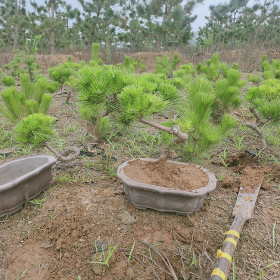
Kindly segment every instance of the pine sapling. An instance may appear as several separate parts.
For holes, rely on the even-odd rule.
[[[48,89],[48,85],[49,83],[46,78],[38,78],[35,83],[31,82],[28,74],[20,74],[21,84],[21,93],[14,87],[10,87],[5,90],[1,92],[1,94],[4,104],[0,106],[0,113],[2,114],[12,122],[17,122],[29,114],[40,113],[46,114],[50,106],[51,102],[51,95],[46,93]]]
[[[172,67],[173,68],[171,69],[176,70],[177,65],[180,63],[180,60],[178,56],[178,55],[177,51],[174,55],[174,58],[172,62],[171,61]]]

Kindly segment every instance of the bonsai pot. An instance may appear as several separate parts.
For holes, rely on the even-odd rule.
[[[40,193],[48,188],[52,178],[51,166],[57,161],[53,156],[37,156],[29,157],[13,161],[0,166],[0,217],[15,212],[21,208],[27,199],[29,200],[34,198]]]
[[[185,215],[193,213],[201,207],[207,194],[215,190],[217,181],[213,173],[206,169],[198,165],[194,166],[203,171],[204,174],[208,176],[208,184],[200,188],[193,190],[179,190],[174,187],[170,188],[163,187],[134,181],[127,176],[124,169],[129,163],[135,160],[131,160],[125,162],[119,166],[117,173],[118,178],[123,182],[125,192],[131,202],[135,208],[144,210],[148,208],[160,211],[173,212],[181,215]],[[182,167],[188,166],[191,164],[173,161],[168,160],[167,163],[182,165]],[[155,162],[158,159],[142,158],[141,161]]]

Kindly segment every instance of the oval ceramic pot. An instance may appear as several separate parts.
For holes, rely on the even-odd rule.
[[[15,212],[21,208],[25,202],[26,199],[30,200],[49,187],[49,184],[52,180],[51,166],[57,161],[53,156],[37,156],[29,157],[13,161],[0,166],[0,217]]]
[[[185,215],[193,213],[201,207],[207,194],[215,190],[217,181],[213,173],[197,164],[196,167],[202,170],[209,178],[208,184],[204,187],[190,191],[185,191],[147,184],[134,181],[124,174],[124,167],[128,165],[131,161],[127,161],[119,166],[117,173],[118,178],[123,182],[125,192],[131,202],[135,208],[144,210],[148,208],[160,211],[173,212],[181,215]],[[177,162],[168,160],[167,162],[183,165],[190,165],[187,163]],[[157,161],[157,159],[143,158],[139,160],[148,161]]]

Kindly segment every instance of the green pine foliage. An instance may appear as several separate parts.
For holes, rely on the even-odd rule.
[[[174,58],[172,62],[171,63],[173,71],[174,69],[175,71],[177,66],[180,62],[180,60],[178,56],[178,55],[177,51],[175,54],[174,52]]]
[[[103,70],[105,68],[98,67],[94,67],[86,66],[77,73],[77,78],[75,84],[79,92],[78,99],[80,104],[79,107],[80,107],[79,111],[81,118],[85,119],[93,137],[97,140],[105,133],[108,128],[109,124],[108,119],[102,116],[105,106],[106,94],[109,94],[113,87],[117,88],[120,84],[111,84],[111,88],[108,82],[108,77],[107,79],[108,71]]]
[[[271,64],[267,61],[267,57],[265,54],[262,59],[262,70],[264,73],[265,79],[280,79],[280,60],[274,59],[272,60]]]
[[[24,144],[30,143],[35,145],[39,145],[43,143],[47,142],[55,135],[54,126],[54,117],[47,116],[41,113],[37,113],[28,116],[20,121],[14,128],[15,137],[17,142]]]
[[[93,61],[98,62],[99,56],[99,50],[100,44],[96,43],[92,43],[92,59]]]
[[[156,67],[155,74],[163,74],[167,77],[172,69],[172,60],[166,55],[162,56],[164,57],[157,57],[157,62]]]
[[[178,78],[182,78],[183,76],[191,74],[194,75],[196,74],[196,70],[193,64],[192,63],[188,63],[190,64],[183,65],[182,64],[178,70],[173,72],[173,77]]]
[[[51,95],[47,94],[49,82],[46,78],[39,77],[35,82],[31,82],[28,74],[20,74],[21,84],[21,90],[20,94],[15,87],[10,87],[5,90],[1,92],[1,94],[4,104],[0,108],[0,113],[13,122],[17,122],[26,116],[30,114],[39,113],[46,114],[50,106],[51,102]]]
[[[246,81],[245,80],[241,81],[240,82],[241,75],[241,71],[230,68],[226,71],[225,75],[225,78],[218,80],[215,84],[215,92],[216,96],[220,103],[223,113],[226,113],[240,106],[242,102],[242,98],[240,96],[241,93],[240,88],[241,88],[245,85]]]
[[[97,140],[101,138],[108,130],[110,125],[109,120],[107,117],[103,117],[102,114],[105,108],[104,109],[104,104],[95,104],[91,106],[84,106],[81,102],[79,108],[79,113],[80,117],[86,121],[87,123],[88,128],[91,133],[92,136],[96,138],[95,140]]]
[[[59,83],[61,89],[65,83],[66,82],[68,81],[73,72],[70,68],[66,68],[65,65],[63,66],[56,66],[48,69],[48,73],[49,73],[51,79],[58,83]]]
[[[227,136],[229,132],[237,123],[235,119],[226,114],[223,115],[219,124],[217,125],[213,124],[212,119],[212,107],[215,101],[216,97],[213,83],[209,81],[204,77],[198,76],[196,80],[189,84],[187,88],[188,96],[188,103],[185,110],[185,118],[190,121],[191,125],[188,129],[190,130],[188,134],[189,138],[186,147],[187,152],[192,156],[198,155],[212,147],[214,145],[218,143]]]
[[[206,64],[204,65],[200,63],[199,62],[196,69],[198,74],[202,74],[203,73],[206,75],[207,79],[214,82],[218,80],[221,76],[225,75],[225,74],[229,67],[228,67],[226,63],[220,63],[219,60],[219,54],[213,54],[212,60],[208,59],[207,61],[206,59]]]
[[[262,80],[263,79],[259,76],[254,76],[250,74],[248,74],[247,77],[249,81],[255,84],[257,84],[261,82]]]
[[[13,122],[16,122],[20,120],[24,114],[23,110],[24,110],[22,102],[22,95],[19,94],[18,90],[14,87],[10,87],[5,90],[1,92],[1,96],[4,103],[4,105],[0,104],[0,113],[6,117],[8,119]]]
[[[280,120],[280,81],[276,79],[271,79],[264,81],[262,85],[249,89],[246,95],[247,99],[260,115],[263,118],[275,122]]]
[[[15,86],[15,80],[13,76],[8,76],[10,77],[3,76],[1,80],[1,81],[3,84],[4,85],[9,87],[11,86]]]
[[[11,61],[7,64],[2,67],[6,70],[7,70],[8,74],[12,76],[13,77],[19,77],[20,74],[24,72],[19,66],[22,61],[21,57],[17,55],[15,55]]]

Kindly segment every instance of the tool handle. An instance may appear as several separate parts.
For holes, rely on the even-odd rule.
[[[226,280],[227,278],[227,274],[228,274],[231,263],[231,261],[235,251],[239,237],[246,219],[243,215],[239,214],[235,218],[229,231],[227,232],[227,236],[224,243],[222,250],[218,250],[218,261],[214,270],[211,276],[210,280]]]

